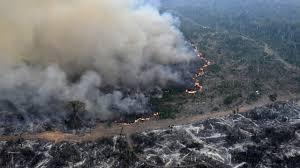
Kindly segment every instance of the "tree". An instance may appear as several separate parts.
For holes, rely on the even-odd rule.
[[[277,99],[278,95],[275,93],[270,95],[269,94],[269,99],[273,102],[275,102]]]
[[[85,112],[86,110],[86,104],[80,101],[71,101],[67,103],[67,108],[69,109],[70,113],[67,120],[66,121],[67,126],[71,129],[78,129],[82,127],[83,125],[83,123],[80,117],[80,113]]]

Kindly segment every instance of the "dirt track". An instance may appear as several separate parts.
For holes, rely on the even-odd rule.
[[[57,131],[53,132],[33,133],[25,133],[21,135],[9,136],[0,136],[0,141],[17,140],[21,138],[28,140],[34,140],[38,139],[58,142],[65,141],[79,142],[86,141],[92,141],[96,140],[100,138],[110,137],[118,135],[122,132],[124,134],[128,136],[135,133],[143,132],[149,130],[162,129],[170,127],[172,125],[183,125],[192,123],[210,118],[221,117],[226,116],[232,114],[232,109],[227,111],[223,111],[211,113],[202,114],[178,118],[174,119],[160,120],[153,118],[151,120],[132,124],[128,125],[120,124],[114,124],[110,127],[103,123],[99,124],[93,129],[89,132],[82,135],[66,133]],[[242,113],[247,112],[247,111],[256,107],[263,106],[271,102],[266,97],[253,104],[244,106],[239,108],[239,112]],[[285,101],[293,99],[297,99],[298,101],[299,95],[287,95],[277,99],[280,101]],[[266,50],[271,51],[267,45],[265,45]],[[202,25],[198,25],[204,27]],[[297,103],[300,104],[300,102]]]
[[[122,134],[130,135],[136,133],[143,132],[149,130],[160,129],[164,129],[169,127],[172,125],[182,125],[194,123],[198,121],[204,120],[210,118],[221,117],[226,116],[232,114],[231,110],[228,111],[210,113],[199,115],[190,116],[173,119],[159,120],[154,118],[148,121],[136,123],[130,125],[118,124],[113,124],[110,128],[105,124],[99,124],[90,132],[83,134],[85,135],[80,135],[60,132],[56,131],[57,132],[46,132],[34,134],[29,133],[25,133],[21,135],[17,136],[1,136],[0,141],[17,140],[21,138],[28,140],[34,140],[38,139],[58,142],[65,141],[79,142],[86,141],[93,141],[102,138],[115,136],[120,134],[123,127]],[[239,111],[241,113],[247,112],[247,111],[256,107],[260,107],[270,103],[266,98],[252,105],[248,105],[240,108]],[[293,99],[298,99],[300,96],[290,96],[286,97],[283,97],[278,100],[282,101],[287,101]]]

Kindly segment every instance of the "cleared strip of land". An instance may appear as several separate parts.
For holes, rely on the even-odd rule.
[[[148,121],[141,122],[128,125],[120,124],[113,124],[109,127],[105,124],[102,123],[97,125],[94,129],[87,133],[78,135],[79,134],[73,134],[56,131],[52,132],[33,133],[25,133],[21,135],[4,136],[0,136],[0,141],[6,141],[17,140],[21,138],[27,140],[44,140],[58,142],[64,141],[75,142],[94,141],[98,139],[103,138],[111,137],[122,134],[130,135],[136,133],[138,133],[150,130],[160,129],[164,129],[168,128],[173,125],[182,125],[191,124],[203,120],[211,118],[222,117],[227,116],[233,113],[231,109],[227,111],[209,113],[190,116],[173,119],[160,120],[158,119],[152,119]],[[254,108],[259,107],[266,105],[271,102],[266,99],[253,104],[244,106],[239,109],[239,113],[244,113]],[[282,101],[296,100],[300,106],[299,96],[289,96],[287,97],[282,97],[277,100]]]

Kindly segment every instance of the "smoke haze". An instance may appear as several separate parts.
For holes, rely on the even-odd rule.
[[[1,98],[15,103],[17,107],[28,110],[28,104],[38,106],[40,110],[46,113],[53,111],[52,105],[57,107],[57,103],[72,100],[79,100],[85,102],[89,110],[102,117],[110,116],[112,106],[116,106],[118,110],[126,112],[144,112],[147,101],[147,97],[139,90],[143,88],[164,86],[169,82],[180,82],[181,78],[180,73],[173,69],[168,65],[180,63],[189,61],[192,57],[186,46],[182,35],[177,28],[179,22],[169,14],[162,14],[154,7],[160,4],[154,1],[154,6],[143,1],[129,0],[31,0],[24,1],[9,0],[1,0],[0,5],[0,86]],[[120,91],[125,88],[136,88],[134,94],[128,94]],[[104,93],[101,89],[109,86],[114,89],[108,93]]]

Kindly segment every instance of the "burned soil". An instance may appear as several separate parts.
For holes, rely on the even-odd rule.
[[[35,140],[2,141],[0,145],[0,149],[1,156],[0,161],[1,167],[94,167],[98,166],[103,167],[236,167],[290,167],[292,168],[300,166],[300,108],[296,103],[290,102],[279,102],[255,109],[242,114],[233,114],[227,117],[222,117],[209,119],[188,125],[178,126],[171,126],[167,129],[153,130],[128,136],[116,136],[112,138],[100,139],[96,141],[78,142],[51,142]]]

